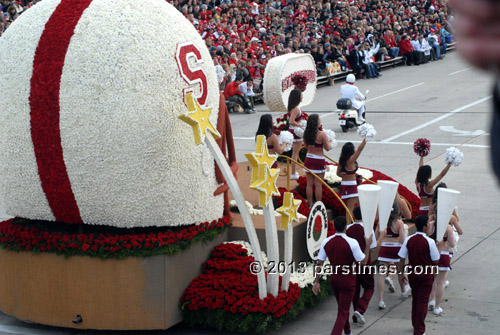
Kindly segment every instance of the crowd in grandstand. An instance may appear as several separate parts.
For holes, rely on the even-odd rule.
[[[190,20],[206,42],[211,54],[224,71],[219,78],[223,87],[234,79],[236,75],[243,75],[242,81],[252,78],[256,84],[263,78],[265,66],[271,57],[291,52],[299,52],[310,53],[316,62],[319,74],[326,74],[330,68],[344,70],[351,68],[360,79],[363,69],[367,78],[376,77],[376,73],[369,71],[371,62],[387,60],[402,55],[407,65],[418,65],[429,61],[441,59],[446,50],[446,44],[451,42],[451,31],[448,20],[449,14],[445,0],[407,0],[385,1],[368,0],[348,1],[322,1],[316,0],[280,1],[262,0],[258,1],[198,0],[174,0],[170,2]]]
[[[450,15],[446,0],[395,0],[391,1],[371,0],[337,1],[309,0],[257,0],[253,1],[225,0],[169,0],[194,26],[205,41],[216,66],[221,90],[238,78],[241,83],[247,83],[251,78],[257,94],[261,88],[266,64],[272,57],[292,52],[310,53],[316,62],[318,75],[322,75],[352,69],[357,78],[378,78],[377,62],[383,61],[402,56],[407,65],[418,65],[442,58],[448,44],[453,40],[449,20]],[[1,0],[0,35],[28,7],[38,1],[24,1]],[[254,107],[249,105],[247,109],[251,111]]]

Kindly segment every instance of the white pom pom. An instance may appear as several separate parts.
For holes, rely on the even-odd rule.
[[[292,149],[293,139],[293,134],[288,131],[281,131],[281,132],[278,137],[279,142],[280,146],[284,143],[286,143],[286,145],[284,151],[289,151]]]
[[[325,129],[324,131],[327,135],[328,143],[329,141],[332,149],[337,145],[336,136],[335,132],[329,129]]]
[[[303,138],[304,133],[305,129],[300,127],[298,127],[293,129],[296,136],[300,138]]]
[[[301,120],[299,123],[301,127],[301,128],[305,129],[307,125],[307,121],[305,120]]]
[[[376,130],[374,128],[371,124],[365,123],[358,128],[358,134],[363,138],[365,138],[366,142],[369,142],[373,140],[373,139],[377,134]]]
[[[446,150],[445,159],[445,163],[450,163],[454,166],[456,167],[460,165],[463,159],[463,153],[456,148],[455,147],[451,147]]]

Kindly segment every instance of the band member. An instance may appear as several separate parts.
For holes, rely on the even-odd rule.
[[[365,240],[367,247],[364,254],[361,250],[358,241],[346,236],[346,218],[343,216],[337,216],[334,221],[334,225],[337,233],[324,240],[322,243],[318,258],[315,274],[315,281],[313,287],[313,292],[316,296],[320,291],[320,286],[319,282],[320,276],[320,271],[318,271],[328,256],[332,269],[332,273],[330,277],[330,282],[338,304],[338,311],[335,323],[331,333],[333,335],[341,335],[343,330],[345,334],[351,334],[349,319],[349,312],[351,303],[355,292],[356,282],[356,276],[352,271],[353,265],[358,262],[365,264],[368,258],[365,255],[369,253],[369,247],[373,240],[373,236]]]
[[[408,277],[412,292],[412,323],[414,330],[414,335],[420,335],[425,334],[425,319],[428,309],[428,303],[432,288],[434,279],[433,273],[440,258],[439,252],[434,241],[425,235],[424,231],[427,226],[428,216],[418,216],[415,223],[417,231],[415,234],[407,238],[402,245],[398,255],[405,260],[408,256],[409,272]]]
[[[357,271],[356,278],[356,288],[353,299],[353,306],[354,310],[353,317],[353,323],[357,323],[361,325],[365,325],[365,319],[363,315],[366,311],[374,291],[374,274],[371,270],[371,259],[370,250],[377,247],[376,241],[374,239],[367,252],[368,259],[367,260],[366,265],[360,265],[359,271]],[[359,243],[361,250],[367,250],[364,235],[364,226],[362,220],[361,210],[359,206],[356,206],[353,211],[354,219],[354,223],[348,226],[346,232],[347,236],[355,239]],[[363,288],[363,293],[360,298],[361,288]]]

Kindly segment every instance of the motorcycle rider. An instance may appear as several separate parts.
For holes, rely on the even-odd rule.
[[[354,108],[358,111],[358,120],[362,122],[366,122],[362,115],[365,111],[365,105],[364,101],[366,98],[359,90],[357,86],[354,85],[356,79],[354,74],[349,74],[346,78],[346,84],[342,85],[340,91],[342,98],[345,98],[351,100],[352,106]]]

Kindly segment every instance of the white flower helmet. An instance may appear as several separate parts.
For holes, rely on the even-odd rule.
[[[355,78],[356,79],[354,74],[349,74],[348,76],[347,74],[346,81],[347,83],[351,83],[351,84],[355,82]]]

